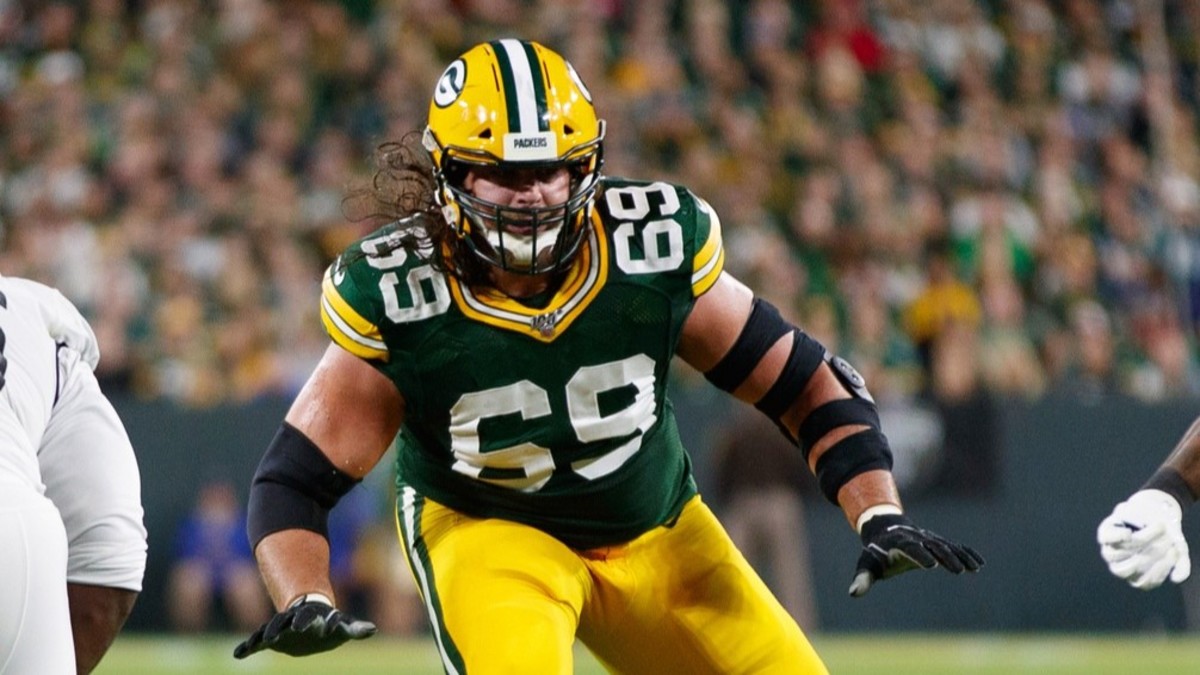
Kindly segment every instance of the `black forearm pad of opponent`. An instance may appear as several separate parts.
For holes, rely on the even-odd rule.
[[[1187,482],[1176,469],[1169,467],[1162,467],[1155,472],[1147,482],[1143,485],[1142,489],[1156,489],[1168,493],[1178,501],[1183,508],[1190,507],[1196,500],[1196,496]]]
[[[286,529],[303,529],[312,531],[328,538],[328,515],[331,508],[360,481],[339,470],[309,438],[285,421],[269,445],[257,469],[250,488],[247,519],[247,534],[253,550],[266,535]]]

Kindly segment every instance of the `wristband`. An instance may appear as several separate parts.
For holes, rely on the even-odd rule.
[[[863,525],[872,518],[879,515],[899,515],[903,513],[902,509],[897,505],[889,503],[885,503],[872,506],[863,511],[858,518],[855,526],[856,532],[861,533]]]
[[[307,602],[318,602],[333,607],[334,604],[331,598],[324,594],[319,592],[309,592],[299,596],[288,605],[286,609],[291,609]]]
[[[1169,467],[1160,467],[1141,488],[1143,489],[1155,489],[1167,493],[1178,501],[1182,509],[1188,507],[1196,501],[1196,496],[1189,485],[1178,471]]]

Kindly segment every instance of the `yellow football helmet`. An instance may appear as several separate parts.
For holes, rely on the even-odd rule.
[[[585,239],[600,175],[605,122],[597,118],[590,94],[573,67],[559,54],[534,41],[503,39],[480,44],[461,55],[444,71],[435,88],[422,141],[435,166],[438,200],[448,224],[475,257],[509,271],[531,274],[551,272],[569,264]],[[470,166],[514,168],[568,167],[572,180],[567,203],[535,207],[504,206],[475,197],[461,186]]]

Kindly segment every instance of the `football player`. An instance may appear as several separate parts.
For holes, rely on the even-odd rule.
[[[580,76],[560,55],[535,42],[504,39],[477,45],[452,62],[436,84],[425,130],[385,149],[387,164],[374,182],[379,200],[398,220],[346,249],[325,274],[320,312],[333,343],[289,411],[252,481],[248,530],[261,570],[279,612],[234,651],[239,658],[268,647],[291,655],[318,652],[373,633],[374,626],[337,610],[327,573],[326,511],[373,467],[399,433],[396,471],[398,528],[446,673],[570,673],[577,636],[614,673],[826,673],[807,639],[739,553],[699,495],[666,392],[671,360],[677,355],[721,388],[760,408],[799,446],[829,500],[841,506],[865,545],[849,593],[863,595],[875,581],[918,567],[976,571],[984,561],[972,550],[915,526],[903,512],[891,471],[890,451],[862,378],[726,272],[719,217],[706,202],[679,185],[601,177],[604,125]]]
[[[1200,418],[1197,418],[1159,468],[1139,490],[1115,506],[1111,514],[1100,523],[1096,533],[1102,556],[1112,574],[1127,581],[1133,587],[1144,590],[1156,589],[1168,578],[1175,583],[1181,583],[1190,576],[1191,566],[1188,547],[1182,531],[1181,523],[1183,510],[1193,504],[1200,493]]]
[[[29,280],[0,276],[0,548],[0,671],[9,675],[66,675],[93,671],[128,616],[141,587],[147,551],[137,463],[124,428],[92,373],[100,355],[91,328],[75,307],[56,290]]]

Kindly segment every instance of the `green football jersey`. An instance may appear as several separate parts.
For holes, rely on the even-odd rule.
[[[388,225],[349,247],[327,272],[323,284],[322,319],[333,341],[369,362],[393,381],[407,402],[405,420],[398,441],[397,484],[471,516],[504,518],[534,526],[579,549],[622,543],[674,518],[697,489],[666,393],[669,370],[683,324],[695,301],[717,281],[724,259],[719,220],[710,207],[686,189],[667,184],[605,179],[597,198],[590,236],[557,290],[535,308],[493,291],[469,288],[432,268],[425,258],[394,246],[403,232]]]

